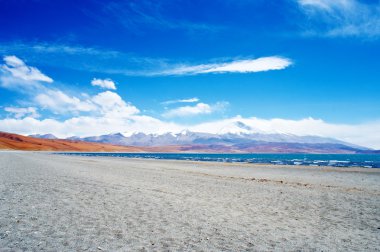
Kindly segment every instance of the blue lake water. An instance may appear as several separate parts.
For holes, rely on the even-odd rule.
[[[295,165],[318,166],[350,167],[380,168],[380,155],[376,154],[215,154],[171,153],[91,153],[66,152],[58,154],[69,155],[92,156],[114,157],[133,158],[166,159],[177,160],[206,161],[229,162],[239,162],[280,165]]]

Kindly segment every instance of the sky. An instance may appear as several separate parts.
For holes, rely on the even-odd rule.
[[[0,0],[0,130],[24,135],[53,133],[59,137],[100,135],[121,132],[128,135],[134,132],[159,133],[188,130],[216,133],[235,130],[236,122],[242,122],[259,133],[282,133],[331,137],[363,146],[380,149],[380,1],[338,0],[215,0],[211,1],[191,0],[129,0],[111,1],[89,0],[78,1],[62,0]]]

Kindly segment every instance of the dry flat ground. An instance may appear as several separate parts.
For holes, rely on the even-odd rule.
[[[0,251],[16,251],[20,250],[39,251],[205,251],[380,251],[380,169],[348,169],[234,164],[176,161],[67,156],[44,153],[2,152],[0,156]]]

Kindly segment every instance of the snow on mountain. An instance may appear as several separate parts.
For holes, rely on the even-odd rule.
[[[34,135],[29,135],[29,137],[31,137],[43,139],[58,139],[55,135],[51,134],[32,134]]]
[[[290,134],[272,133],[251,133],[251,127],[241,123],[235,125],[231,132],[216,134],[197,132],[186,130],[177,133],[169,132],[162,134],[146,134],[141,132],[137,132],[130,134],[122,134],[120,133],[80,138],[75,138],[71,137],[70,139],[112,144],[134,146],[157,146],[180,145],[214,145],[233,146],[266,143],[287,143],[310,144],[326,144],[343,145],[354,148],[363,149],[367,149],[362,147],[357,146],[335,139],[316,136],[299,136]]]
[[[318,136],[302,136],[291,134],[287,132],[280,132],[264,125],[257,125],[251,120],[247,120],[240,117],[235,118],[222,121],[218,124],[204,124],[193,127],[177,132],[168,132],[160,134],[151,134],[140,132],[127,132],[97,136],[83,137],[85,138],[72,137],[68,139],[104,143],[108,143],[120,145],[135,146],[166,146],[170,145],[185,146],[197,145],[208,146],[222,146],[229,147],[233,146],[237,148],[251,146],[263,145],[269,143],[283,147],[285,143],[292,144],[310,145],[317,144],[326,144],[344,146],[361,150],[369,150],[366,148],[358,146],[335,139]],[[264,127],[266,130],[262,130]]]

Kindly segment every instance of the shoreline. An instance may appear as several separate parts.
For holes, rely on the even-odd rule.
[[[287,167],[291,166],[305,168],[331,168],[354,169],[379,169],[379,167],[375,167],[361,166],[358,165],[354,166],[345,166],[323,165],[318,165],[310,164],[312,165],[302,164],[277,164],[269,162],[258,162],[236,161],[228,161],[206,160],[194,160],[186,159],[164,158],[141,157],[116,156],[120,154],[137,155],[151,155],[161,155],[172,154],[179,155],[183,154],[198,155],[206,155],[210,154],[221,155],[235,155],[235,153],[228,153],[224,154],[218,153],[160,153],[146,152],[142,153],[126,152],[120,152],[116,153],[112,152],[47,152],[49,153],[58,155],[77,156],[107,157],[114,158],[142,159],[151,160],[166,160],[177,161],[200,162],[213,163],[230,164],[238,164],[259,165],[279,167]],[[347,155],[345,154],[304,154],[307,155]],[[270,155],[304,155],[302,154],[293,154],[290,153],[286,154],[267,154]],[[351,154],[354,155],[374,155],[372,154]],[[260,153],[251,153],[254,155],[263,155]],[[87,154],[95,154],[93,155],[85,155]],[[108,155],[101,155],[106,153]],[[100,155],[95,155],[99,153]],[[115,156],[112,155],[115,154]]]
[[[169,159],[137,158],[109,156],[61,155],[71,157],[83,160],[109,162],[118,161],[120,164],[133,162],[137,165],[143,165],[148,164],[169,166],[173,169],[186,172],[197,173],[209,176],[212,175],[223,178],[251,180],[283,181],[287,179],[294,184],[313,184],[326,185],[333,188],[337,182],[327,177],[324,180],[311,177],[323,174],[364,174],[380,176],[380,169],[374,168],[352,167],[315,166],[295,165],[282,165],[255,163],[233,162],[205,161],[181,160]],[[299,179],[291,177],[293,174],[301,177]],[[362,188],[366,187],[363,183]],[[54,152],[50,154],[56,155]],[[308,181],[301,181],[305,179]]]
[[[311,155],[309,156],[318,155],[325,156],[332,155],[330,156],[338,155],[349,155],[358,156],[362,155],[369,156],[379,156],[379,154],[367,153],[355,153],[351,154],[333,153],[216,153],[194,152],[116,152],[98,151],[94,152],[80,151],[60,151],[28,150],[30,151],[22,150],[10,150],[2,149],[0,153],[17,152],[24,153],[40,153],[62,155],[89,156],[85,154],[95,154],[92,156],[101,157],[105,157],[107,156],[95,155],[98,154],[110,154],[109,157],[116,158],[142,159],[161,160],[185,161],[196,162],[212,162],[221,163],[244,164],[248,164],[270,166],[288,167],[290,166],[306,168],[322,168],[363,169],[380,169],[380,167],[370,167],[370,165],[363,165],[341,166],[332,165],[304,164],[288,164],[284,163],[280,164],[276,164],[272,162],[258,162],[236,161],[228,161],[206,160],[174,159],[176,158],[160,158],[138,157],[130,157],[112,156],[112,154],[119,155],[119,154],[138,155],[152,154],[153,155],[163,155],[167,154],[169,155],[173,154],[178,155],[233,155],[280,155],[286,156],[287,155]],[[337,163],[345,162],[347,161],[340,161],[339,159]],[[330,161],[336,161],[335,159]]]
[[[331,169],[332,172],[337,169],[341,169],[342,171],[346,170],[348,172],[372,172],[373,170],[380,173],[380,168],[372,168],[357,166],[347,167],[325,166],[296,165],[286,164],[281,164],[261,163],[239,162],[210,161],[200,160],[190,160],[168,159],[161,159],[138,157],[131,157],[109,156],[96,156],[76,155],[72,155],[74,156],[87,157],[91,157],[105,159],[118,159],[122,160],[127,159],[139,161],[147,160],[150,161],[155,161],[159,162],[163,161],[183,163],[200,164],[208,165],[208,164],[216,166],[218,165],[227,166],[243,166],[249,168],[261,167],[281,169],[283,168],[306,169]],[[48,154],[62,155],[58,153],[50,153]]]

